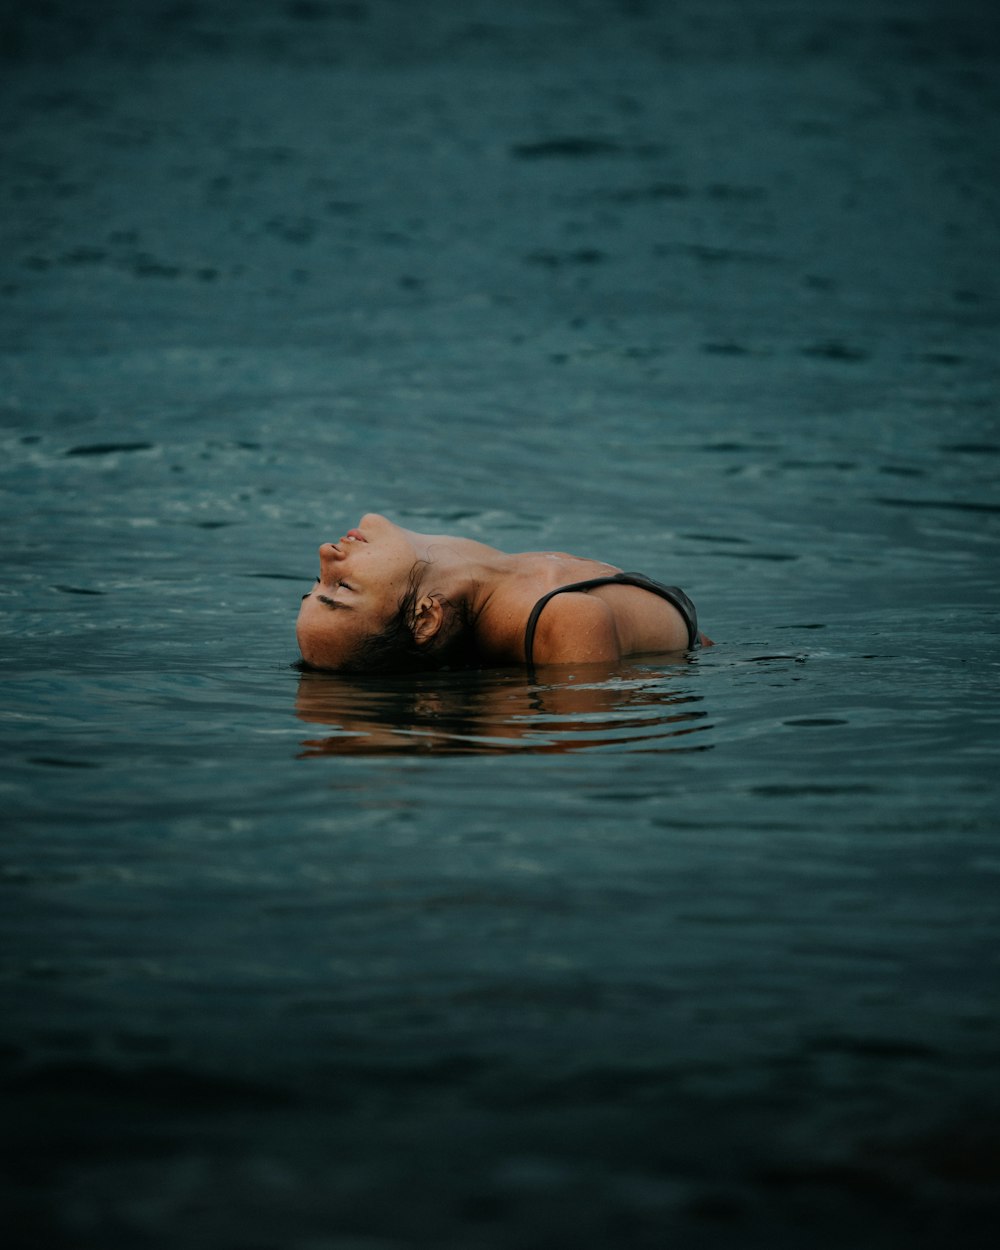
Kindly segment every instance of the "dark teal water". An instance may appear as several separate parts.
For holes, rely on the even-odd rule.
[[[875,3],[364,3],[5,6],[0,294],[2,812],[0,1054],[9,1155],[3,1184],[7,1245],[304,1250],[987,1245],[1000,1176],[1000,849],[997,832],[998,665],[998,19],[989,4]],[[355,682],[294,672],[293,618],[319,543],[374,508],[416,528],[462,532],[510,549],[570,549],[681,584],[694,597],[714,649],[629,663],[578,683],[531,683],[518,670]]]

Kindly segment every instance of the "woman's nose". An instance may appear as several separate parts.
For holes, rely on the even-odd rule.
[[[339,561],[345,557],[345,552],[332,542],[323,542],[319,548],[319,554],[321,566]]]

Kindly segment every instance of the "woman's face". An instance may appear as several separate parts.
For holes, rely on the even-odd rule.
[[[306,663],[326,669],[338,669],[362,639],[378,632],[395,616],[410,585],[410,576],[417,557],[413,534],[377,514],[369,514],[336,542],[324,542],[319,548],[320,574],[314,587],[303,597],[296,628],[299,649]]]

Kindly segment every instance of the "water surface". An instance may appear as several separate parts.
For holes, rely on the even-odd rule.
[[[5,1184],[8,1228],[26,1244],[54,1246],[356,1247],[933,1246],[995,1226],[998,1165],[997,535],[997,22],[989,6],[914,4],[513,4],[219,4],[50,7],[8,19],[0,370],[2,437],[3,1004],[0,1049],[13,1155]],[[549,679],[510,670],[366,681],[296,673],[292,622],[320,543],[374,508],[418,529],[461,532],[513,550],[569,549],[680,584],[692,595],[715,648]]]

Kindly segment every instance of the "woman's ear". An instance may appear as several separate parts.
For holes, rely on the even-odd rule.
[[[441,600],[433,595],[425,595],[415,604],[413,632],[414,638],[418,645],[425,645],[435,638],[440,631],[444,623],[444,610]]]

